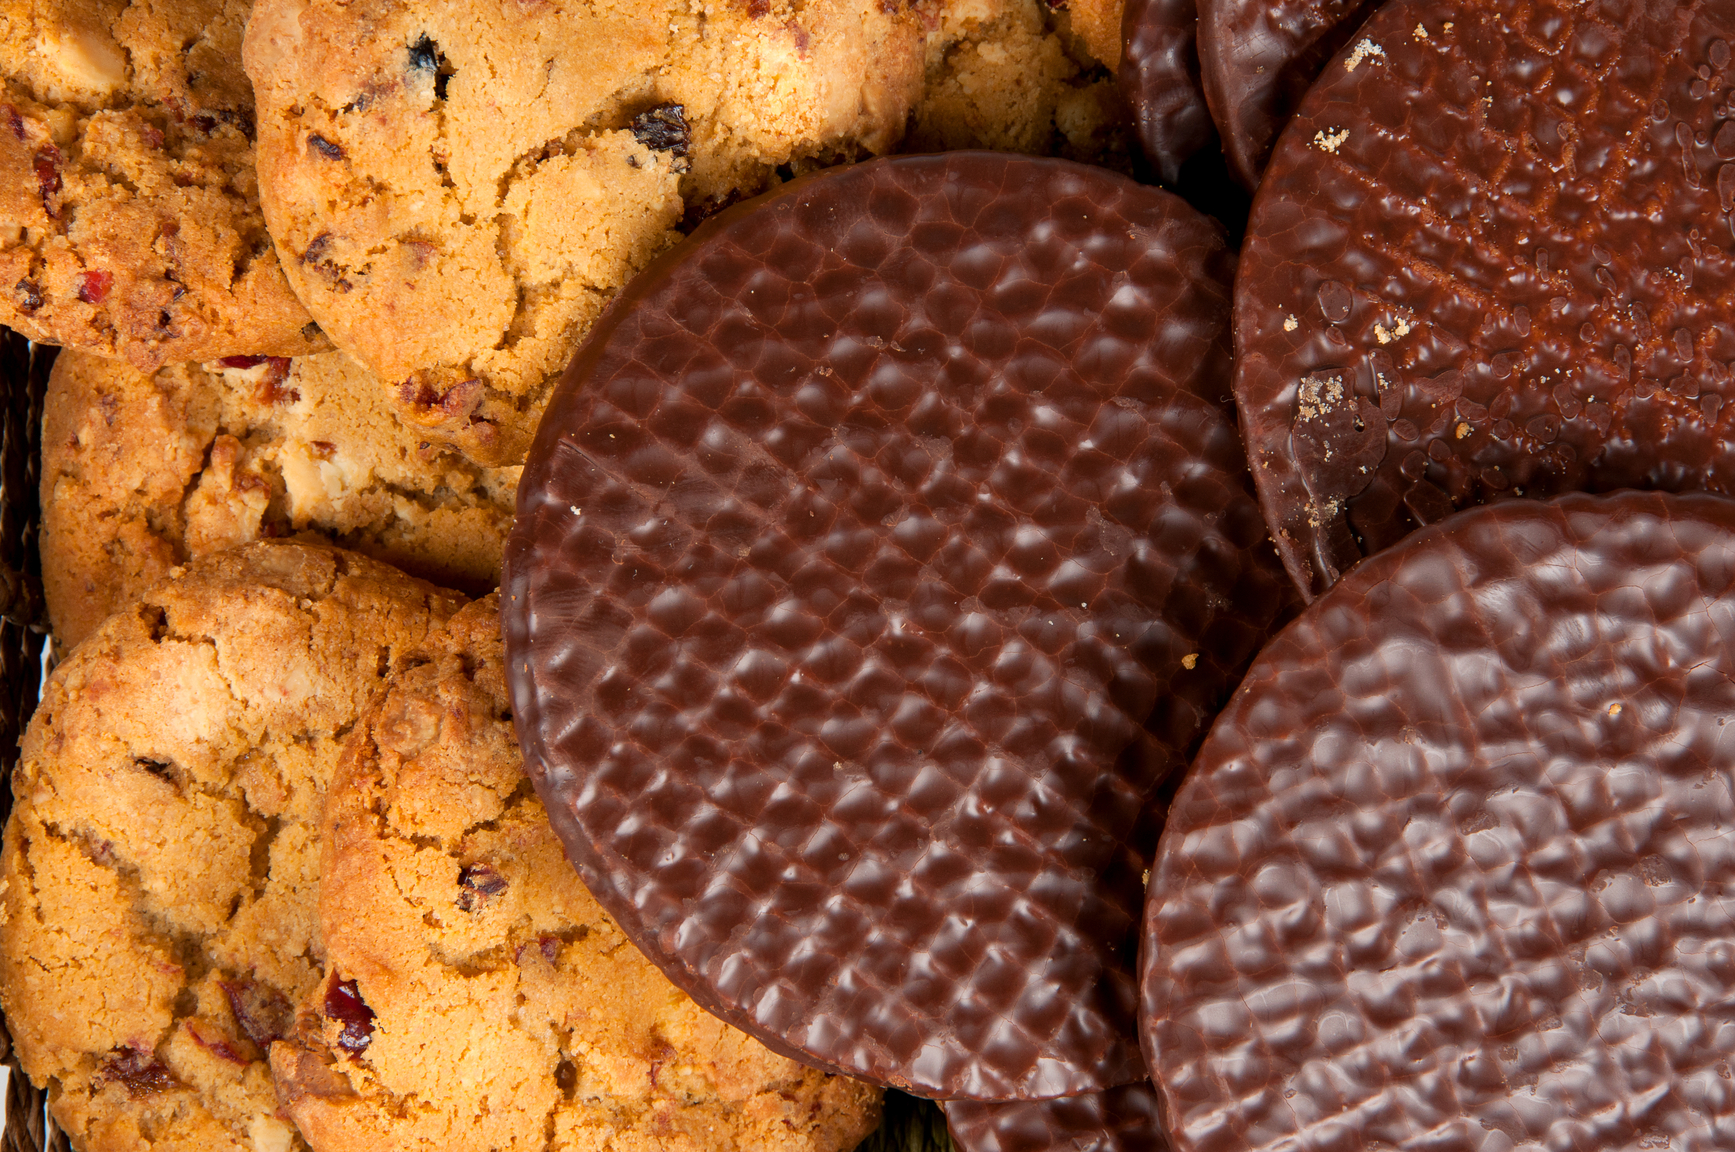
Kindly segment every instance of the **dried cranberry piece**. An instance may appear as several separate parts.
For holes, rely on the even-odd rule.
[[[18,281],[14,288],[20,312],[26,315],[33,314],[41,308],[45,301],[40,286],[26,277]]]
[[[255,400],[263,405],[290,404],[298,402],[301,398],[298,389],[283,387],[290,371],[290,359],[286,357],[266,357],[267,368],[255,390]]]
[[[248,369],[265,362],[269,357],[252,355],[235,355],[221,358],[219,362],[223,367],[233,369]]]
[[[113,275],[109,272],[101,270],[81,272],[78,278],[78,296],[81,301],[91,304],[99,304],[107,297],[113,282]]]
[[[342,159],[345,155],[344,149],[338,144],[318,134],[310,134],[307,138],[307,144],[325,158],[331,160]]]
[[[250,1040],[261,1049],[265,1049],[274,1041],[288,1036],[293,1028],[294,1014],[292,1005],[277,990],[244,978],[233,981],[222,981],[220,985],[227,997],[237,1022]]]
[[[324,1003],[325,1015],[343,1024],[338,1040],[339,1045],[352,1056],[360,1054],[371,1042],[375,1014],[360,997],[356,982],[352,980],[340,980],[334,975],[328,983]]]
[[[49,145],[38,150],[33,159],[33,167],[38,182],[41,199],[47,214],[51,219],[58,218],[59,212],[50,199],[59,194],[63,186],[60,172],[61,154],[55,146]]]
[[[458,908],[467,913],[482,907],[491,899],[507,890],[509,882],[486,863],[473,863],[464,867],[460,873],[459,882],[461,889],[456,901]]]
[[[165,1066],[156,1059],[153,1054],[140,1052],[130,1048],[116,1049],[114,1054],[99,1067],[98,1079],[105,1082],[121,1082],[132,1097],[137,1097],[167,1090],[176,1086],[178,1082]]]

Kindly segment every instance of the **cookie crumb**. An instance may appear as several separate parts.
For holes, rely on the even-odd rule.
[[[1423,24],[1418,23],[1412,35],[1413,39],[1417,41],[1424,41],[1428,39],[1428,34]]]
[[[1409,334],[1411,327],[1406,317],[1399,316],[1393,327],[1388,328],[1377,322],[1374,329],[1376,340],[1383,345]]]
[[[1193,670],[1197,665],[1198,657],[1198,653],[1189,653],[1182,658],[1181,663],[1183,667],[1188,670]]]
[[[1288,314],[1283,323],[1283,330],[1287,332],[1292,332],[1297,330],[1299,326],[1298,320],[1294,314]]]
[[[1346,72],[1353,72],[1361,63],[1371,58],[1383,58],[1385,54],[1383,48],[1369,38],[1364,37],[1354,47],[1351,53],[1345,62]]]
[[[1335,154],[1341,145],[1347,140],[1349,133],[1347,129],[1334,127],[1334,128],[1317,132],[1313,139],[1314,146],[1322,151]]]

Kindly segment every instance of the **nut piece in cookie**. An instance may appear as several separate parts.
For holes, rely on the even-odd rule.
[[[110,619],[56,669],[24,738],[0,869],[0,1003],[25,1072],[49,1089],[51,1114],[84,1152],[160,1149],[288,1149],[301,1146],[278,1109],[264,1054],[294,1024],[292,1007],[318,985],[324,960],[317,929],[318,817],[343,741],[397,659],[458,608],[459,599],[364,557],[301,543],[268,542],[202,559]]]
[[[897,142],[923,78],[922,18],[899,5],[835,0],[760,0],[704,6],[619,0],[569,9],[499,0],[436,7],[403,0],[264,0],[249,22],[243,59],[259,100],[259,163],[261,200],[296,290],[334,341],[380,375],[407,418],[485,463],[520,463],[553,376],[618,287],[710,210],[775,182],[777,171],[887,151]]]
[[[283,1103],[316,1152],[382,1148],[428,1150],[588,1148],[785,1152],[841,1152],[855,1146],[879,1120],[879,1091],[781,1058],[700,1010],[639,953],[594,901],[570,866],[522,769],[507,702],[496,601],[491,597],[467,607],[393,678],[385,695],[357,727],[334,779],[324,822],[321,921],[328,954],[325,980],[304,1003],[302,1032],[272,1047],[271,1061]]]
[[[247,0],[189,0],[172,4],[140,0],[18,0],[0,20],[0,322],[44,342],[86,348],[145,367],[234,354],[300,355],[330,347],[286,282],[261,214],[254,171],[253,100],[238,60]]]
[[[337,543],[441,584],[480,593],[495,586],[518,468],[484,469],[437,445],[399,418],[372,374],[340,352],[302,358],[236,357],[203,365],[176,365],[150,373],[91,354],[67,349],[57,357],[47,391],[42,480],[44,583],[51,621],[59,638],[73,645],[187,558],[258,539],[303,533]]]

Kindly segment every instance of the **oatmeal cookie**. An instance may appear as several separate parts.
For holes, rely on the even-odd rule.
[[[518,468],[484,469],[436,445],[397,416],[374,376],[341,352],[296,359],[243,358],[147,371],[70,349],[58,356],[47,388],[42,475],[44,587],[52,623],[60,640],[73,644],[189,557],[267,537],[306,533],[385,561],[437,583],[479,594],[497,585],[503,539],[510,526]]]
[[[950,0],[923,9],[932,25],[925,38],[925,81],[901,151],[933,151],[978,148],[1056,156],[1128,170],[1131,156],[1131,122],[1112,75],[1120,55],[1120,0],[1086,0],[1053,8],[1046,0]]]
[[[840,1152],[854,1147],[879,1120],[879,1090],[780,1058],[699,1009],[640,954],[590,896],[566,859],[522,768],[507,702],[496,600],[491,596],[466,608],[392,679],[386,695],[358,725],[333,780],[324,821],[321,915],[328,964],[325,983],[311,1000],[298,1041],[274,1044],[270,1058],[285,1105],[315,1151],[578,1148],[680,1152]]]
[[[318,985],[323,962],[317,927],[318,817],[342,743],[397,657],[455,611],[458,599],[361,556],[299,543],[266,542],[200,560],[107,622],[56,669],[22,743],[0,874],[0,1001],[25,1071],[49,1090],[51,1113],[84,1152],[160,1149],[284,1152],[300,1145],[278,1110],[264,1051],[293,1025],[293,1006]]]
[[[9,0],[0,6],[0,321],[38,341],[87,348],[149,369],[173,362],[237,354],[300,355],[330,347],[292,292],[264,227],[254,171],[253,100],[238,59],[248,0]]]
[[[618,287],[707,212],[770,185],[784,171],[885,151],[897,142],[922,79],[921,20],[902,5],[869,0],[736,0],[700,5],[678,0],[262,0],[248,25],[243,58],[258,97],[260,197],[291,282],[333,340],[379,374],[407,417],[484,463],[520,463],[552,377]]]

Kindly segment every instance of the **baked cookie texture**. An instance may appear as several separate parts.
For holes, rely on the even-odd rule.
[[[1131,162],[1130,120],[1112,77],[1119,59],[1121,0],[1079,0],[1053,8],[1044,0],[947,0],[917,8],[925,17],[925,82],[900,151],[932,151],[978,148],[1056,156],[1128,170]]]
[[[265,228],[254,170],[253,101],[238,55],[249,4],[244,0],[11,0],[0,7],[0,322],[42,342],[86,348],[145,367],[236,354],[300,355],[331,347],[291,291]]]
[[[258,98],[261,201],[292,285],[334,341],[381,376],[407,418],[487,464],[520,463],[552,376],[616,289],[702,215],[776,180],[777,173],[885,151],[898,141],[923,79],[924,53],[918,14],[879,0],[742,0],[703,4],[664,0],[265,0],[252,11],[242,57]]]
[[[26,1073],[48,1087],[50,1112],[83,1152],[149,1149],[281,1151],[303,1146],[278,1113],[264,1050],[292,1026],[293,1006],[318,985],[323,959],[317,924],[318,818],[341,744],[398,657],[456,610],[461,600],[364,557],[306,544],[269,542],[197,561],[88,638],[54,671],[22,743],[0,875],[0,1004]]]
[[[479,594],[496,586],[519,468],[486,469],[432,443],[400,418],[374,376],[344,354],[177,365],[151,373],[88,353],[66,350],[57,357],[47,388],[41,488],[44,589],[55,634],[73,645],[187,559],[259,539],[305,533],[388,562],[425,579]]]
[[[332,784],[324,822],[321,915],[328,964],[326,982],[308,1002],[298,1038],[273,1045],[270,1059],[285,1106],[316,1152],[372,1150],[566,1149],[846,1152],[879,1122],[879,1090],[798,1065],[701,1011],[640,954],[593,900],[569,865],[522,768],[507,701],[496,598],[470,604],[393,678],[385,695],[357,727]]]

